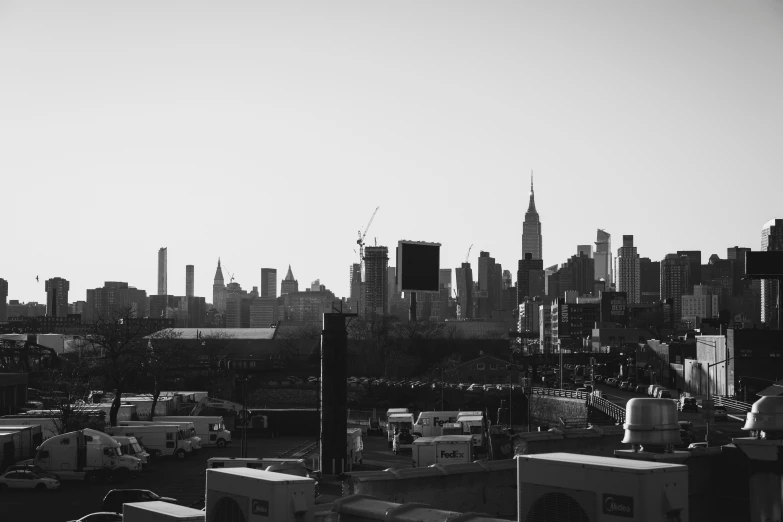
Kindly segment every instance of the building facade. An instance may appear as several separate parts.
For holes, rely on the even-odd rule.
[[[526,252],[522,259],[518,261],[517,282],[517,304],[521,304],[527,299],[531,299],[537,296],[543,297],[544,295],[540,285],[543,273],[543,260],[539,259],[534,259],[532,252]],[[535,284],[531,285],[531,271],[536,271],[535,275],[536,279]],[[533,286],[537,291],[542,293],[533,293]]]
[[[701,278],[702,256],[701,251],[677,251],[677,255],[682,256],[686,256],[688,259],[689,272],[688,277],[688,283],[686,291],[687,294],[692,294],[693,287],[701,283]]]
[[[287,273],[284,279],[281,283],[281,296],[285,296],[286,294],[298,292],[299,290],[298,285],[298,281],[294,277],[292,273],[291,266],[289,265]]]
[[[595,252],[593,257],[595,261],[595,272],[594,279],[597,281],[604,280],[606,283],[606,290],[610,290],[614,283],[612,270],[613,264],[612,260],[611,235],[602,229],[598,229],[595,245]]]
[[[540,219],[535,206],[533,180],[531,172],[531,183],[529,199],[529,206],[525,215],[523,224],[522,245],[522,259],[525,259],[525,253],[532,253],[532,259],[540,260],[543,259],[542,254],[542,229]]]
[[[226,310],[226,287],[224,283],[224,278],[222,273],[220,257],[219,259],[213,283],[213,307],[219,312],[224,313]]]
[[[660,284],[661,300],[664,301],[671,299],[673,308],[672,312],[674,319],[679,320],[682,316],[682,296],[688,294],[692,287],[689,282],[689,277],[691,270],[691,261],[688,256],[676,254],[667,254],[665,258],[661,261],[660,272]]]
[[[68,301],[69,281],[59,277],[55,277],[47,280],[45,283],[45,289],[47,293],[47,316],[52,317],[65,317],[69,314],[68,305]]]
[[[277,298],[277,271],[273,268],[261,268],[261,290],[260,297],[265,298]]]
[[[382,246],[374,246],[370,247],[365,247],[364,251],[365,303],[364,312],[367,317],[375,314],[382,315],[388,314],[388,247]]]
[[[186,297],[194,297],[195,295],[194,284],[195,286],[194,275],[194,265],[186,265]]]
[[[651,304],[660,301],[660,261],[651,261],[651,259],[646,257],[639,260],[640,284],[640,303],[645,304]]]
[[[636,248],[633,244],[633,235],[623,235],[623,246],[618,249],[616,277],[617,279],[617,291],[626,293],[629,303],[641,303],[640,259]]]
[[[702,319],[719,318],[720,301],[719,294],[716,293],[714,287],[699,284],[693,287],[693,295],[684,295],[682,298],[682,306],[681,319],[690,324],[692,328],[700,328]]]
[[[157,295],[167,295],[167,247],[163,247],[159,249],[158,258],[158,276]]]
[[[0,322],[4,322],[8,319],[7,308],[8,282],[0,277]]]
[[[250,301],[250,307],[249,328],[267,328],[277,323],[278,319],[278,310],[277,299],[274,297],[260,297]]]
[[[458,319],[466,319],[475,318],[474,313],[473,304],[474,300],[473,295],[474,283],[472,269],[469,262],[463,262],[459,268],[456,268],[457,302],[458,309],[457,314]]]
[[[91,322],[114,311],[128,309],[134,313],[136,318],[144,318],[149,316],[149,300],[145,291],[132,287],[126,282],[118,282],[106,281],[103,287],[87,290],[85,310],[83,317],[84,322]]]
[[[761,280],[761,320],[769,329],[781,329],[781,325],[778,324],[777,311],[777,303],[778,299],[779,283],[774,280]],[[783,251],[783,219],[772,219],[763,225],[761,235],[761,251]]]

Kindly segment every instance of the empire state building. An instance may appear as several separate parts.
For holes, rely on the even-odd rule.
[[[525,214],[522,237],[522,259],[525,259],[525,253],[532,253],[532,259],[542,260],[542,244],[541,225],[538,213],[535,206],[533,182],[533,177],[531,171],[531,184],[528,210]]]

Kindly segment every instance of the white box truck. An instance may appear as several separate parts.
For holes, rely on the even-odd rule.
[[[7,432],[2,429],[5,427],[0,427],[0,435],[6,442],[6,450],[11,457],[5,457],[9,460],[13,460],[14,463],[19,461],[27,457],[23,457],[22,448],[22,434],[17,431],[9,431]]]
[[[217,520],[218,513],[237,513],[235,520],[272,520],[276,522],[314,522],[315,483],[313,479],[247,468],[233,468],[229,469],[206,469],[206,510],[207,520]]]
[[[414,426],[414,434],[420,437],[433,437],[442,435],[442,428],[443,424],[456,422],[460,411],[430,411],[428,412],[421,412],[418,417]]]
[[[395,434],[398,429],[408,429],[413,436],[413,431],[414,417],[412,413],[394,413],[388,416],[387,425],[387,435],[388,447],[392,449]]]
[[[124,403],[124,401],[121,403],[117,413],[117,421],[124,420],[133,420],[137,419],[136,412],[136,407],[134,404]],[[113,403],[98,403],[96,404],[84,404],[82,409],[87,410],[96,410],[104,412],[107,423],[110,421],[110,411]]]
[[[461,412],[458,417],[458,422],[461,424],[464,435],[470,435],[473,439],[474,449],[484,448],[485,436],[485,419],[482,412]]]
[[[202,439],[196,434],[195,425],[191,422],[165,421],[154,420],[152,421],[119,421],[117,425],[124,426],[133,426],[156,425],[162,424],[175,425],[180,427],[186,440],[190,441],[192,450],[196,454],[202,447]]]
[[[135,437],[131,437],[116,435],[112,437],[120,444],[123,455],[129,455],[138,458],[142,464],[142,468],[146,467],[149,463],[150,458],[150,454],[143,449]]]
[[[44,441],[38,448],[33,464],[58,475],[61,480],[82,480],[99,481],[111,477],[122,479],[129,475],[137,475],[142,467],[138,458],[121,454],[120,444],[110,436],[105,433],[89,429],[85,429],[56,436]]]
[[[38,425],[41,427],[42,439],[45,440],[56,435],[60,434],[60,428],[61,422],[57,418],[47,417],[38,417],[22,415],[12,417],[6,417],[0,418],[0,431],[5,426],[20,426]]]
[[[429,437],[421,437],[414,440],[412,449],[413,457],[413,467],[426,467],[435,464],[470,463],[474,461],[472,438],[466,435],[445,435],[447,436]]]
[[[34,457],[37,447],[43,442],[41,433],[42,433],[40,425],[4,425],[0,427],[3,432],[18,432],[20,435],[21,450],[22,458],[26,459]]]
[[[185,440],[184,435],[180,427],[176,425],[171,425],[157,424],[159,425],[135,426],[123,426],[123,425],[106,428],[106,432],[110,435],[132,436],[136,438],[145,449],[155,458],[167,456],[173,456],[178,459],[184,459],[192,450],[189,441]]]
[[[212,446],[225,447],[231,440],[231,432],[225,428],[225,424],[221,416],[197,416],[175,416],[155,417],[155,421],[193,422],[197,434],[201,439],[202,446]]]
[[[152,501],[148,502],[141,502],[127,503],[123,504],[122,518],[123,522],[204,522],[206,513],[202,511],[187,507],[167,502],[159,501]]]

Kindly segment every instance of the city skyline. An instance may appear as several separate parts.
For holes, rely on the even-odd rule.
[[[345,269],[356,262],[356,230],[363,230],[375,207],[380,206],[365,242],[394,248],[400,238],[441,242],[441,267],[459,268],[472,243],[471,264],[477,274],[478,252],[487,251],[504,267],[518,266],[526,196],[506,203],[492,193],[527,194],[531,168],[535,173],[536,207],[543,225],[545,267],[566,262],[577,245],[593,244],[597,227],[614,236],[633,235],[640,257],[659,261],[679,250],[701,250],[704,260],[735,245],[760,250],[760,226],[779,215],[783,178],[777,174],[783,155],[777,124],[781,119],[783,5],[776,1],[741,5],[719,1],[633,5],[614,3],[489,7],[456,2],[448,10],[399,2],[393,10],[338,2],[305,10],[238,4],[230,11],[201,6],[184,19],[179,11],[141,2],[127,9],[90,2],[92,18],[83,18],[73,6],[10,4],[0,19],[0,55],[8,72],[0,99],[3,185],[8,216],[34,216],[37,208],[67,209],[69,232],[33,238],[23,227],[11,227],[5,244],[22,246],[0,260],[0,276],[8,282],[8,300],[46,302],[45,281],[58,275],[70,281],[70,301],[83,300],[87,290],[118,279],[154,295],[157,289],[156,249],[167,244],[168,295],[186,295],[184,265],[195,266],[195,295],[208,297],[218,256],[244,288],[261,287],[260,267],[273,267],[282,274],[290,264],[300,281],[319,280],[339,296],[350,295]],[[153,200],[202,210],[198,227],[172,227],[146,213],[133,213],[118,202]],[[275,217],[259,240],[247,237],[242,225],[257,220],[253,197],[263,197],[266,215]],[[701,222],[704,202],[726,201],[732,201]],[[327,227],[315,227],[311,216],[333,210]],[[358,188],[367,175],[380,181],[381,191]],[[759,190],[728,192],[737,183]],[[248,205],[235,204],[237,193],[248,199]],[[412,207],[411,196],[428,200]]]

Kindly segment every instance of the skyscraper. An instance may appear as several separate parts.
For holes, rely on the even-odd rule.
[[[439,274],[439,288],[447,288],[449,295],[451,295],[452,283],[452,271],[449,267],[445,269],[440,269]]]
[[[661,262],[660,269],[660,288],[661,300],[665,302],[670,297],[673,301],[673,316],[678,321],[682,316],[682,296],[689,293],[692,286],[689,282],[689,277],[691,269],[691,264],[688,256],[675,254],[667,254]]]
[[[585,254],[581,253],[570,258],[565,266],[567,269],[567,273],[570,278],[570,288],[565,285],[561,288],[561,291],[568,290],[576,291],[578,296],[585,296],[594,292],[594,275],[595,271],[594,264],[595,260],[589,257]]]
[[[613,264],[612,260],[611,239],[611,235],[603,230],[598,228],[597,233],[594,257],[595,262],[594,267],[595,272],[594,281],[604,280],[606,285],[607,292],[614,283],[613,279],[612,268]]]
[[[276,298],[277,296],[276,284],[277,278],[277,273],[275,268],[261,268],[261,290],[260,297],[267,298]]]
[[[294,277],[292,272],[290,264],[287,273],[284,279],[281,283],[281,296],[291,293],[298,292],[298,281]]]
[[[167,247],[159,248],[158,259],[158,295],[167,295]]]
[[[486,318],[490,318],[493,310],[497,309],[496,305],[500,299],[499,290],[502,290],[502,273],[498,274],[496,267],[495,259],[490,256],[489,252],[481,251],[478,261],[478,272],[479,296],[477,317]]]
[[[0,277],[0,322],[7,321],[7,304],[8,286],[8,282]]]
[[[388,247],[382,246],[373,246],[364,248],[365,286],[365,304],[364,313],[368,316],[375,314],[384,315],[388,314]]]
[[[474,285],[472,269],[469,262],[463,262],[459,268],[456,268],[456,280],[458,299],[458,318],[463,319],[474,318],[473,301],[473,291]]]
[[[129,286],[127,282],[115,282],[107,281],[102,288],[88,289],[86,293],[86,304],[84,309],[83,322],[90,322],[114,311],[121,311],[126,308],[131,310],[137,318],[147,317],[149,313],[149,302],[146,292]]]
[[[746,252],[750,252],[752,248],[735,246],[727,248],[727,259],[734,261],[733,288],[733,295],[741,295],[743,292],[743,288],[751,286],[751,283],[744,280],[745,274],[745,264]]]
[[[640,302],[644,304],[651,304],[660,301],[660,262],[651,260],[645,257],[640,259]]]
[[[782,325],[778,325],[777,312],[777,304],[779,288],[779,283],[774,280],[762,280],[761,285],[761,321],[770,328],[775,329],[780,329]],[[763,225],[761,235],[761,251],[783,251],[783,219],[772,219]]]
[[[586,257],[593,258],[593,246],[591,245],[577,245],[577,250],[576,255],[581,255],[579,254],[584,253],[584,254],[588,256]]]
[[[529,199],[529,206],[524,218],[522,240],[522,260],[524,257],[525,253],[531,253],[534,260],[543,259],[542,254],[542,240],[541,223],[535,206],[533,180],[532,171],[531,173],[531,185]]]
[[[221,263],[219,258],[213,284],[213,307],[219,312],[226,312],[226,298],[227,294],[221,267]]]
[[[677,251],[677,255],[689,257],[689,279],[687,291],[686,293],[691,294],[695,285],[702,284],[701,274],[702,258],[701,251]]]
[[[522,304],[527,298],[531,299],[536,296],[531,294],[530,281],[530,270],[543,270],[543,259],[532,259],[532,253],[528,252],[524,254],[524,258],[518,261],[517,282],[517,305]]]
[[[617,292],[626,292],[628,304],[632,304],[641,303],[641,298],[640,261],[637,249],[633,244],[633,235],[623,235],[623,246],[618,249],[616,278],[617,276]]]
[[[59,277],[49,279],[45,283],[45,289],[47,293],[47,316],[52,317],[67,317],[69,305],[68,299],[69,281]]]
[[[186,265],[186,297],[195,297],[194,290],[194,265]]]

